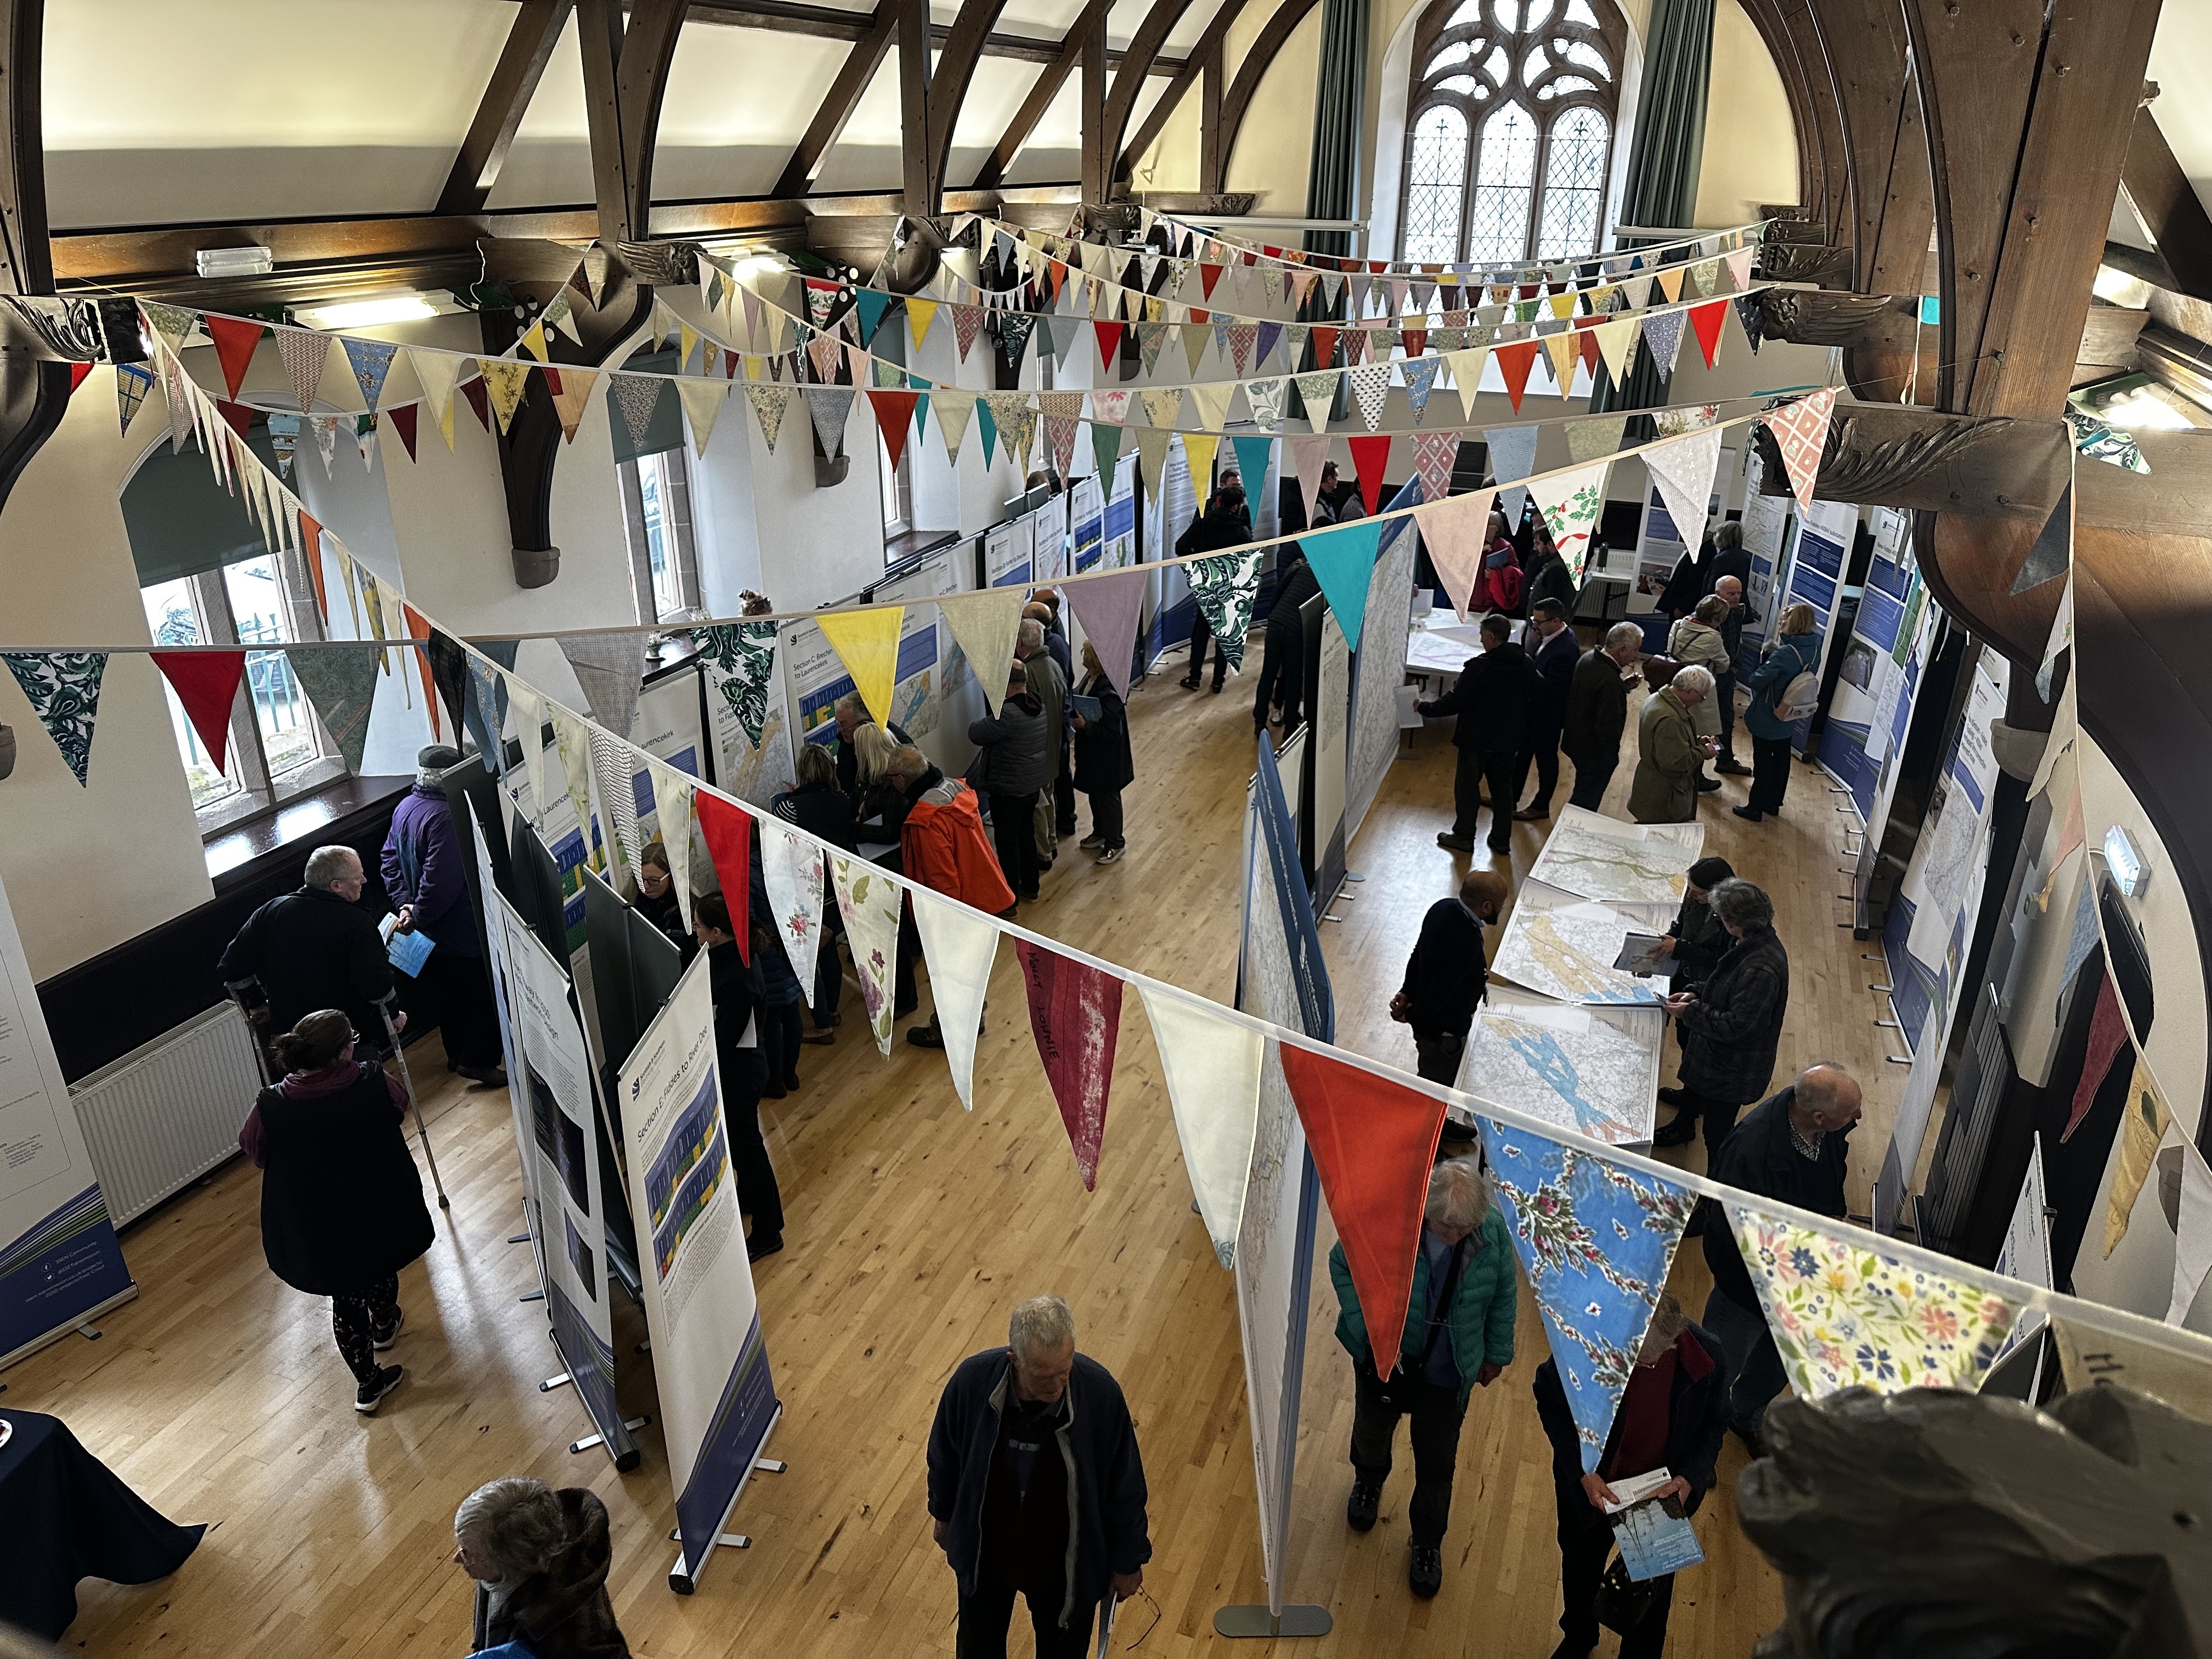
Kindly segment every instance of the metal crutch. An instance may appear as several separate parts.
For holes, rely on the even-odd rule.
[[[250,976],[237,981],[223,981],[226,991],[246,1025],[265,1086],[273,1086],[282,1080],[270,1054],[268,1026],[269,1009],[266,994],[257,977]],[[258,1002],[249,1002],[249,993],[258,999]]]
[[[420,1105],[419,1095],[413,1084],[398,1030],[392,1020],[389,1000],[384,1000],[376,1004],[386,1030],[394,1058],[398,1060],[402,1083],[413,1109],[420,1141],[431,1172],[441,1208],[450,1208],[450,1200],[443,1188]]]

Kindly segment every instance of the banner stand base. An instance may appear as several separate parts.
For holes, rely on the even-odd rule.
[[[1310,1604],[1287,1604],[1278,1617],[1266,1604],[1227,1605],[1216,1610],[1212,1621],[1217,1635],[1231,1638],[1317,1638],[1328,1634],[1333,1627],[1333,1617],[1326,1607]]]
[[[576,1455],[605,1443],[605,1436],[596,1432],[571,1443],[568,1449],[572,1455]],[[641,1455],[634,1446],[615,1457],[617,1470],[624,1472],[637,1466]],[[625,1431],[633,1432],[650,1422],[649,1414],[623,1420],[622,1426]],[[623,1460],[626,1455],[630,1461],[626,1463]]]
[[[671,1591],[683,1596],[694,1594],[698,1578],[716,1548],[750,1549],[752,1541],[750,1535],[717,1531],[713,1546],[698,1562],[691,1562],[681,1549],[667,1576]],[[721,1518],[725,1525],[734,1512],[748,1482],[754,1473],[784,1474],[789,1466],[783,1461],[760,1455],[783,1416],[783,1405],[779,1401],[763,1440]],[[672,1529],[669,1534],[670,1540],[681,1542],[681,1529]]]

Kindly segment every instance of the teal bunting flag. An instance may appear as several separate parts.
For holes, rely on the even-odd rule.
[[[890,307],[892,296],[879,290],[863,288],[857,291],[860,343],[865,347],[871,342]]]
[[[1231,442],[1248,500],[1256,500],[1264,487],[1274,440],[1269,435],[1240,435],[1232,439]]]
[[[1362,622],[1382,526],[1377,520],[1366,520],[1301,537],[1301,543],[1323,594],[1351,649],[1358,651]]]
[[[986,468],[993,465],[997,437],[997,426],[987,403],[979,396],[974,404],[974,413],[980,425]]]

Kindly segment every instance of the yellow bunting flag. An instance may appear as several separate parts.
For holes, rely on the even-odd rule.
[[[1209,490],[1212,464],[1221,440],[1218,434],[1180,434],[1194,489],[1202,502]]]
[[[926,338],[941,302],[908,296],[905,305],[914,343],[918,349]]]
[[[1543,342],[1553,368],[1559,395],[1564,398],[1571,393],[1576,365],[1580,356],[1580,335],[1578,331],[1565,330],[1544,338]]]
[[[521,336],[519,342],[520,347],[541,364],[550,360],[543,319],[536,322]]]
[[[696,377],[684,377],[674,382],[680,401],[690,424],[696,454],[702,457],[729,387],[726,382]]]
[[[500,432],[505,434],[526,390],[532,364],[511,359],[485,358],[479,362]]]
[[[872,714],[879,725],[889,726],[892,717],[892,701],[904,606],[892,606],[877,610],[821,613],[814,619],[836,653]]]
[[[2103,1237],[2103,1255],[2108,1259],[2129,1231],[2132,1212],[2153,1165],[2160,1146],[2173,1120],[2146,1061],[2138,1054],[2121,1116],[2118,1156],[2111,1184]]]
[[[599,376],[599,372],[564,365],[558,370],[561,388],[553,399],[565,441],[573,441],[581,420],[588,410],[590,395]]]

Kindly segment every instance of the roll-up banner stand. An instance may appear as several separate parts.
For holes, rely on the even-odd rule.
[[[0,886],[0,1357],[3,1368],[138,1294],[124,1260],[106,1200],[64,1081],[4,889]]]
[[[669,1461],[680,1553],[669,1575],[672,1589],[690,1595],[718,1543],[748,1541],[721,1531],[781,1413],[765,1353],[757,1297],[748,1261],[718,1071],[708,963],[702,951],[619,1071],[619,1093],[643,1295]]]
[[[1844,595],[1845,580],[1857,528],[1859,509],[1856,505],[1815,499],[1809,513],[1799,520],[1779,599],[1780,608],[1801,602],[1810,604],[1815,616],[1819,647],[1811,670],[1824,684],[1827,663],[1837,649],[1838,619]],[[1802,755],[1809,755],[1810,718],[1793,728],[1792,748]]]

